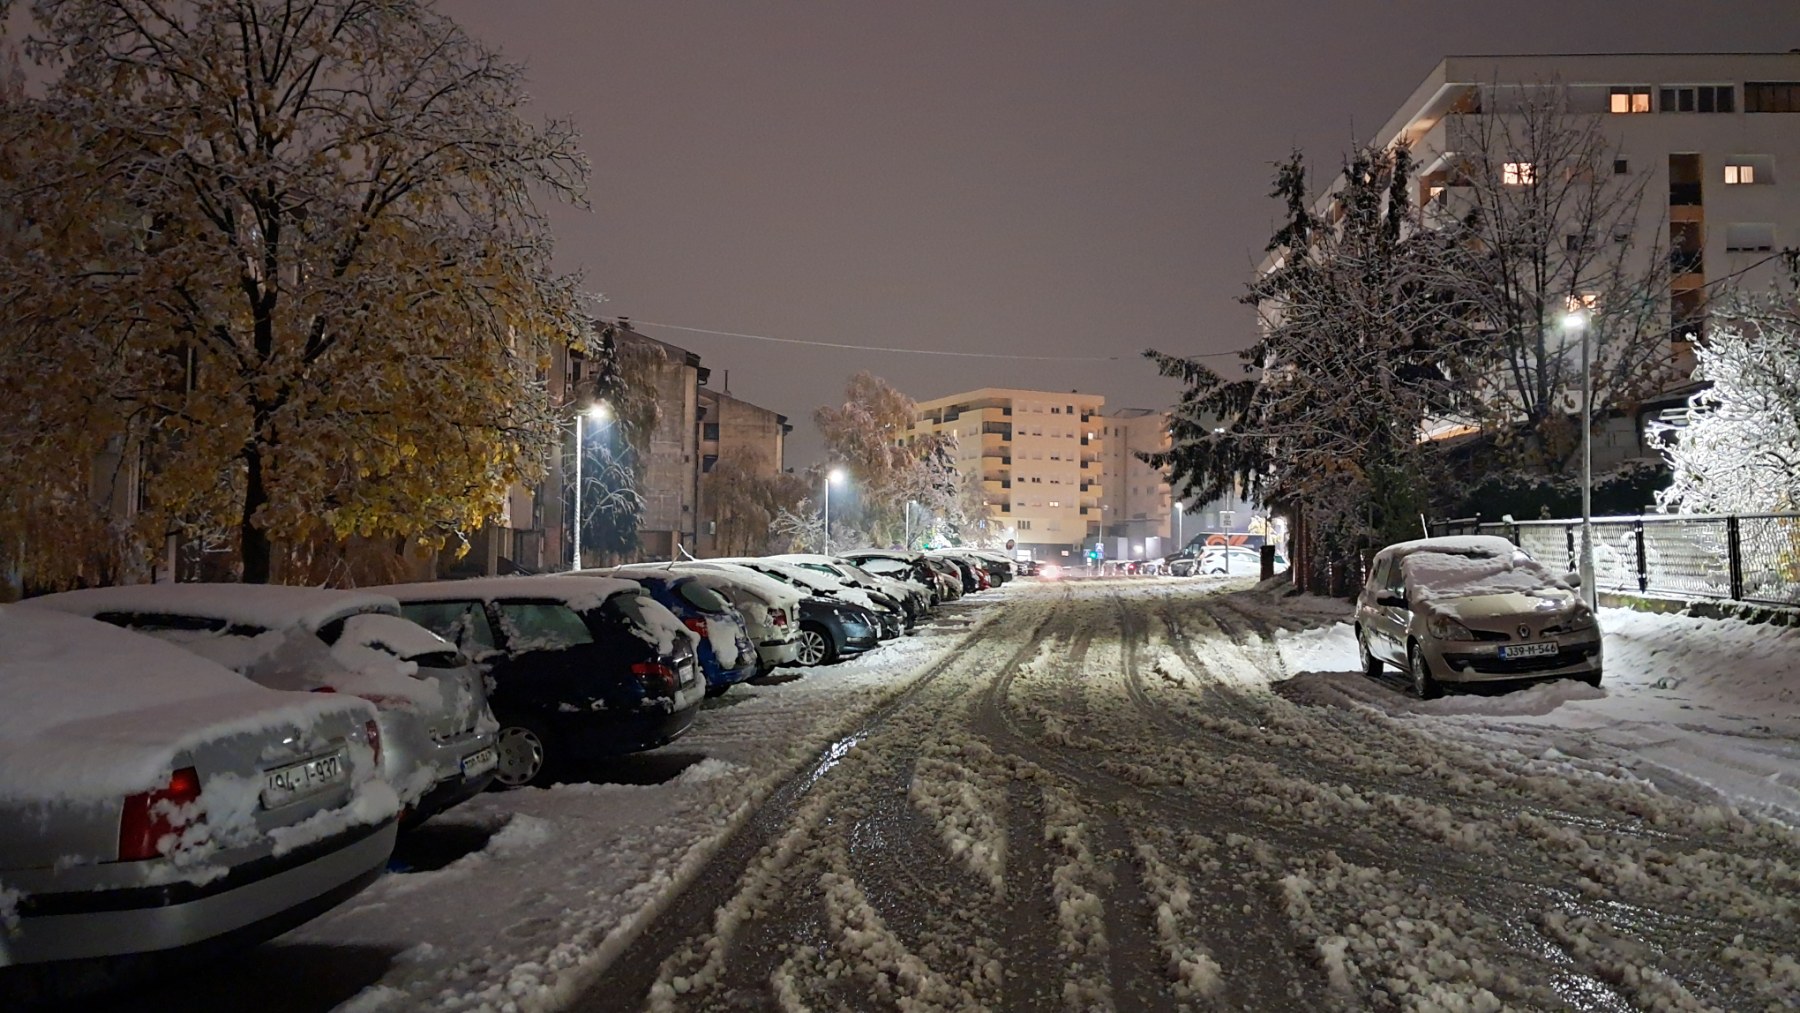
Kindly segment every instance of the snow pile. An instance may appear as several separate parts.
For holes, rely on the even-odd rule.
[[[1106,959],[1108,947],[1105,925],[1105,908],[1101,894],[1110,879],[1089,848],[1085,814],[1074,794],[1063,788],[1048,785],[1043,790],[1045,843],[1052,845],[1056,856],[1051,873],[1051,897],[1056,906],[1060,946],[1069,961],[1063,996],[1066,1005],[1073,1009],[1114,1008]]]
[[[830,923],[840,948],[849,955],[871,987],[869,998],[879,1003],[895,1005],[902,1009],[975,1010],[984,1008],[970,992],[948,981],[907,948],[903,941],[884,923],[877,911],[850,877],[830,872],[820,878]]]
[[[1198,996],[1208,998],[1216,996],[1223,986],[1221,966],[1197,944],[1189,941],[1193,926],[1190,907],[1192,897],[1187,878],[1163,861],[1151,843],[1139,843],[1136,852],[1144,889],[1154,907],[1154,919],[1157,944],[1167,960],[1167,969],[1179,998]]]

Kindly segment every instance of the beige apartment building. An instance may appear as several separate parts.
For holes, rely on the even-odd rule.
[[[736,462],[755,474],[769,476],[778,475],[784,466],[785,439],[793,429],[787,416],[742,400],[729,393],[729,370],[725,370],[725,390],[699,388],[700,518],[695,554],[703,557],[732,553],[740,547],[721,543],[717,505],[709,499],[708,476],[721,460]]]
[[[1059,561],[1079,559],[1101,534],[1103,519],[1101,414],[1105,399],[1098,395],[1001,388],[984,388],[919,402],[917,420],[909,435],[948,433],[958,438],[958,471],[964,476],[979,473],[1003,540],[1014,540],[1016,551],[1030,552],[1032,558]]]
[[[1107,560],[1155,558],[1175,552],[1175,501],[1166,471],[1147,464],[1138,454],[1163,452],[1171,447],[1169,412],[1142,408],[1127,408],[1104,412],[1098,419],[1103,450],[1102,499],[1102,539]]]

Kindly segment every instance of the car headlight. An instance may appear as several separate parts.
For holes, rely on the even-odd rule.
[[[1595,627],[1597,620],[1595,615],[1592,611],[1585,608],[1580,608],[1570,613],[1564,625],[1566,630],[1575,631],[1591,629]]]
[[[1472,633],[1460,622],[1445,616],[1434,616],[1429,619],[1428,628],[1430,633],[1434,638],[1442,640],[1465,641],[1471,641],[1475,639]]]

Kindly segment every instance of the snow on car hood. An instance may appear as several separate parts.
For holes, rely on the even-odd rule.
[[[1488,555],[1489,546],[1472,547],[1470,555],[1448,551],[1416,551],[1402,557],[1402,565],[1415,607],[1460,617],[1465,614],[1474,617],[1564,608],[1573,601],[1572,591],[1542,566],[1500,539],[1492,539],[1505,545],[1506,555]]]
[[[324,715],[348,713],[363,721],[375,716],[368,703],[351,697],[279,692],[261,687],[230,670],[154,638],[95,621],[28,605],[0,606],[0,718],[0,797],[44,799],[113,798],[165,784],[176,756],[211,739],[281,727],[309,727]]]

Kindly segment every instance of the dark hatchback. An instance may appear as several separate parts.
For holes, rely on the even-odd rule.
[[[660,746],[678,737],[692,724],[705,693],[691,634],[674,615],[633,582],[608,578],[534,576],[490,578],[388,586],[379,590],[399,600],[403,615],[457,644],[485,670],[491,706],[499,723],[497,781],[505,786],[544,785],[570,766]]]
[[[804,594],[799,604],[798,656],[795,661],[806,666],[828,664],[861,654],[879,645],[880,622],[874,612],[858,604],[821,597],[814,589],[740,563],[700,559],[686,565],[729,573],[740,572],[777,580],[788,584]]]

